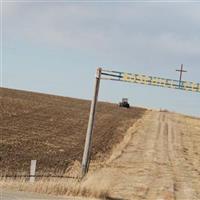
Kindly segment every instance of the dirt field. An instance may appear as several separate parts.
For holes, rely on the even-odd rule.
[[[37,174],[62,174],[65,169],[76,160],[81,161],[89,114],[90,102],[82,100],[35,93],[0,88],[0,124],[1,140],[1,170],[3,175],[21,173],[29,174],[30,160],[34,159],[38,160],[37,169]],[[92,153],[92,159],[100,160],[106,151],[110,152],[114,144],[118,143],[123,137],[127,130],[136,120],[142,116],[145,110],[138,108],[133,108],[129,110],[120,108],[116,105],[107,103],[98,103],[97,121],[94,134],[94,139]]]
[[[200,119],[167,112],[145,111],[138,109],[137,111],[139,119],[131,121],[131,117],[136,116],[136,110],[122,110],[111,104],[100,104],[98,114],[98,120],[102,127],[96,127],[96,131],[102,136],[95,136],[96,146],[93,152],[93,158],[89,173],[84,179],[73,186],[73,181],[56,179],[42,182],[38,181],[32,186],[28,182],[8,181],[2,181],[3,188],[13,188],[26,191],[65,195],[84,196],[89,198],[94,197],[103,197],[108,200],[200,200]],[[117,145],[112,150],[109,154],[105,155],[105,145],[98,145],[98,139],[103,144],[109,144],[110,141],[115,141]],[[102,134],[103,127],[101,121],[105,120],[105,114],[109,120],[111,126],[109,130],[109,134]],[[88,115],[88,102],[84,101],[74,100],[74,105],[79,105],[82,111],[84,104]],[[63,110],[69,100],[64,98],[48,96],[44,95],[43,97],[53,98],[55,103],[55,98],[61,98],[64,104],[61,110]],[[95,150],[101,152],[107,158],[100,162],[99,156],[95,154]],[[126,123],[119,124],[119,113],[123,114],[126,119]],[[12,194],[5,193],[9,198],[13,198]],[[49,108],[57,108],[52,105],[46,107]],[[84,140],[85,134],[85,129],[84,131],[82,140]],[[58,100],[56,106],[61,105]],[[9,116],[5,119],[13,118],[13,116]],[[113,114],[108,116],[108,111]],[[118,120],[118,127],[116,130],[117,120]],[[120,125],[125,128],[119,129]],[[31,195],[32,198],[38,195]],[[10,92],[19,93],[14,91],[7,91]],[[2,119],[3,123],[7,120]],[[103,140],[105,137],[108,141]],[[23,137],[27,136],[23,133]],[[3,140],[4,144],[7,140]],[[39,102],[43,105],[42,102],[37,100]],[[115,133],[118,133],[117,138]],[[99,148],[103,146],[103,149]]]
[[[129,130],[124,141],[117,147],[108,161],[102,165],[100,169],[96,168],[97,166],[93,165],[93,169],[90,173],[85,181],[94,185],[97,183],[109,186],[108,192],[111,199],[152,200],[200,200],[200,119],[187,117],[176,114],[163,112],[156,112],[149,112],[131,128]]]

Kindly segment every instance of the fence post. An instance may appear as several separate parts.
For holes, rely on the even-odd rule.
[[[101,75],[102,69],[100,68],[98,68],[96,74],[95,88],[94,95],[91,105],[90,112],[89,120],[88,125],[86,137],[84,151],[82,162],[82,176],[83,178],[88,171],[89,167],[90,158],[92,143],[92,139],[94,124],[96,109],[97,102],[98,100],[98,96],[100,84]]]
[[[36,166],[37,160],[31,160],[30,173],[30,183],[34,183],[35,182],[35,178]]]

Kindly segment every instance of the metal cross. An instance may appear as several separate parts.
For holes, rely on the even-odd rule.
[[[179,88],[181,86],[182,76],[183,72],[188,72],[185,70],[183,70],[183,64],[181,64],[181,68],[182,69],[178,70],[175,71],[180,72],[179,84]]]

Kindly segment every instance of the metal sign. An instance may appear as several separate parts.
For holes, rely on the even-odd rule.
[[[196,92],[200,92],[200,83],[189,82],[180,80],[175,80],[162,78],[137,74],[129,73],[114,71],[107,70],[100,68],[98,68],[96,74],[96,79],[95,83],[94,96],[92,100],[89,119],[86,137],[84,151],[82,162],[82,177],[84,177],[88,171],[90,162],[91,151],[92,143],[92,139],[94,127],[95,115],[96,111],[96,107],[98,100],[98,96],[100,83],[101,79],[108,80],[121,81],[139,84],[169,88],[182,90]],[[181,73],[183,72],[183,68],[181,68]]]
[[[196,83],[187,81],[180,81],[171,79],[167,79],[158,77],[142,75],[138,74],[129,73],[113,71],[103,69],[102,72],[102,77],[101,79],[107,80],[111,80],[129,82],[139,84],[162,87],[168,88],[177,89],[188,91],[196,92],[200,92],[200,83]]]

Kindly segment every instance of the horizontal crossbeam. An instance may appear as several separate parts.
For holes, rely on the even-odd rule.
[[[152,86],[162,87],[167,88],[176,89],[194,92],[200,92],[200,83],[191,82],[187,81],[182,81],[170,79],[167,79],[158,77],[142,75],[138,74],[121,72],[102,69],[102,73],[101,79],[107,80],[120,81],[134,83],[138,84],[142,84]]]

